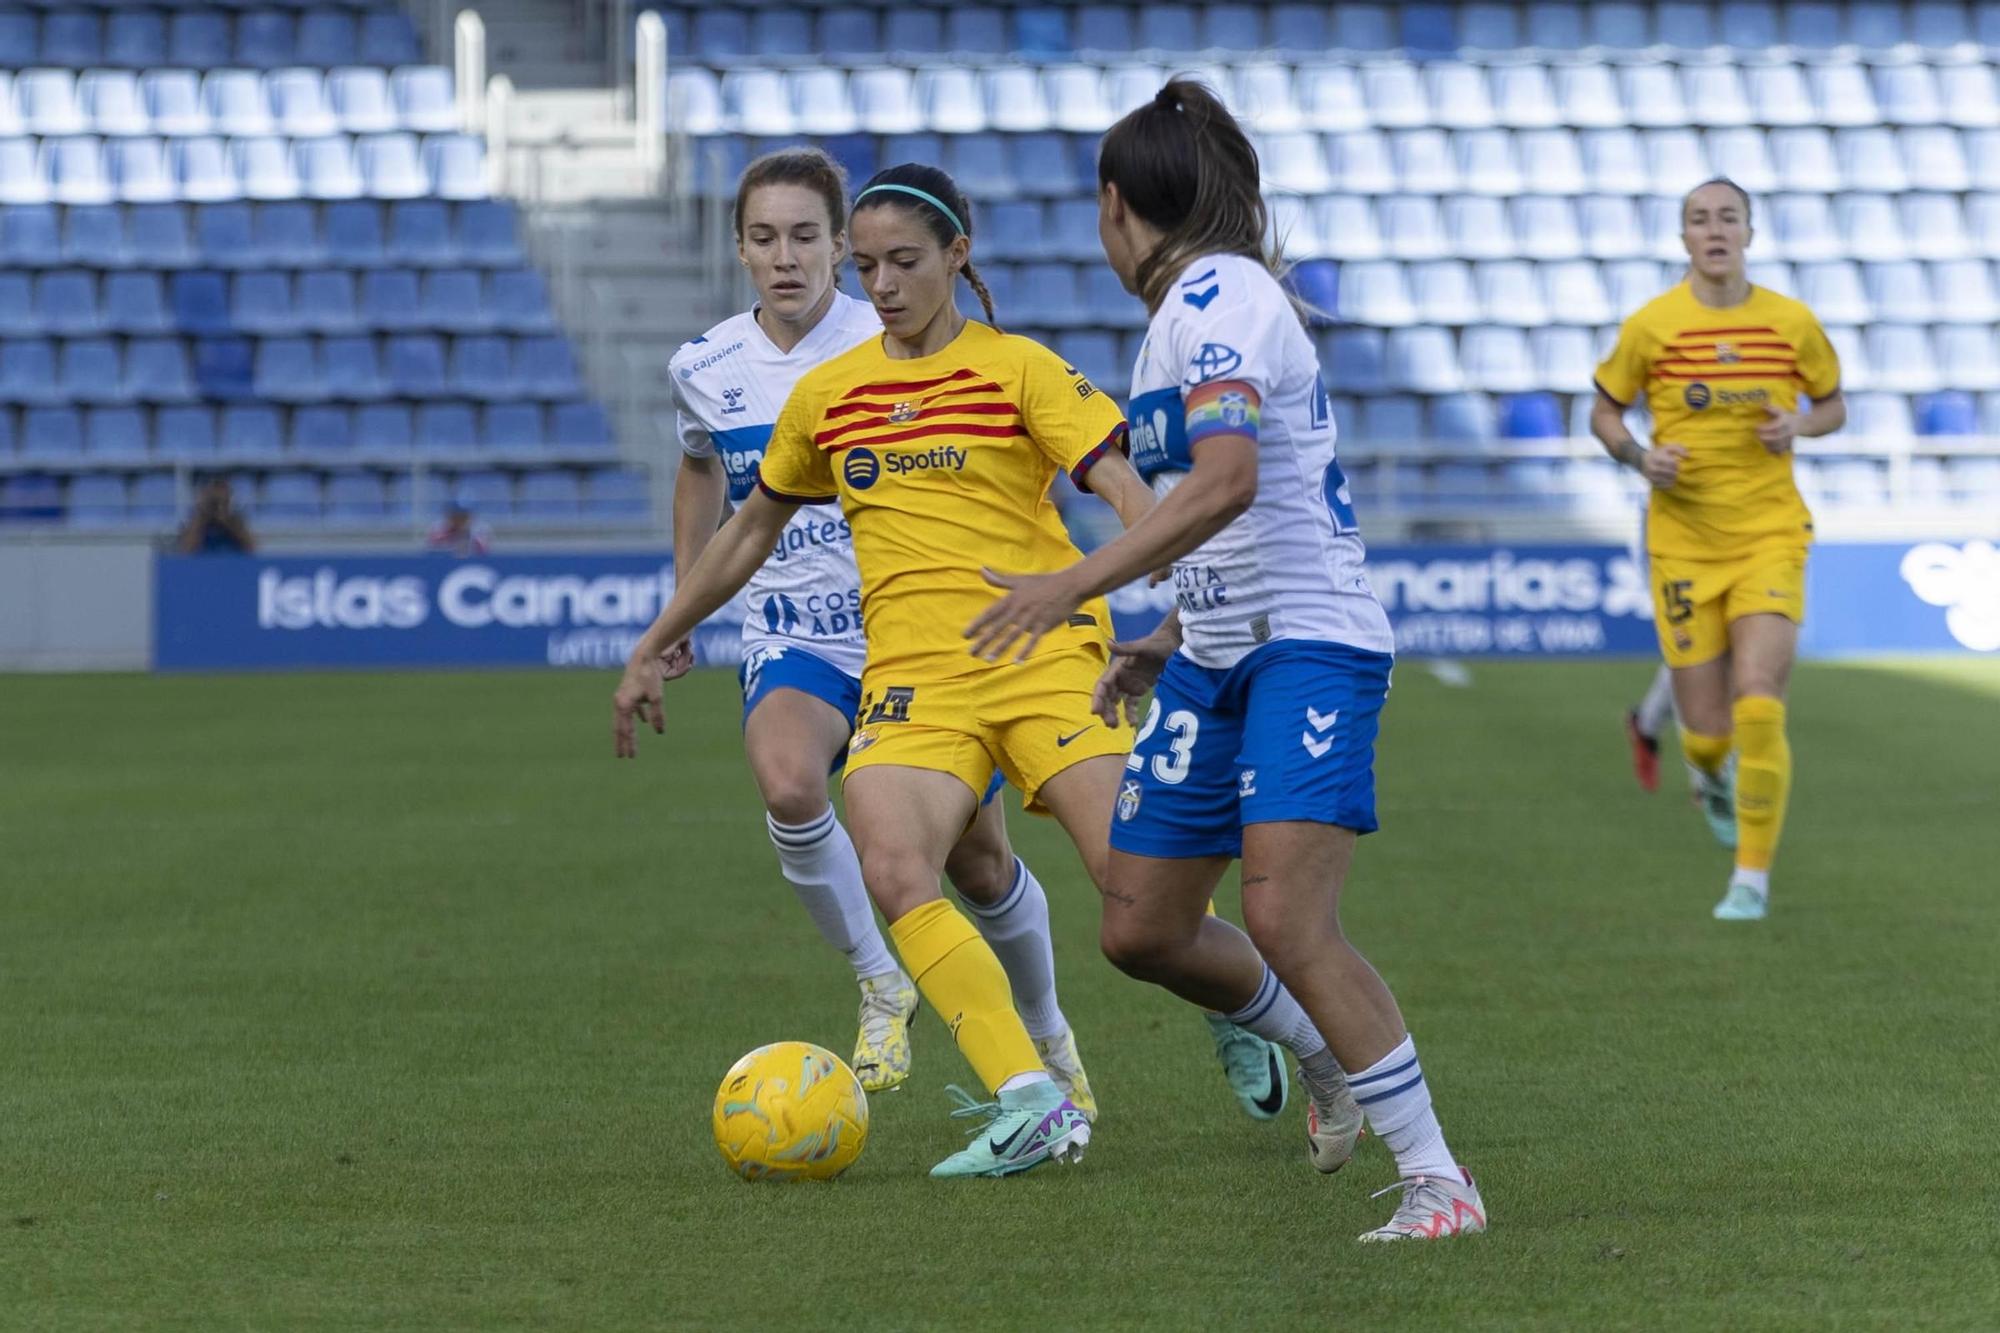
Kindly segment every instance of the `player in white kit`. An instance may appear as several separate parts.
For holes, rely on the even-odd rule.
[[[837,512],[806,506],[787,523],[772,555],[746,588],[742,679],[746,754],[767,807],[766,825],[784,871],[822,936],[853,965],[862,995],[853,1067],[870,1092],[900,1085],[910,1068],[909,1024],[919,993],[892,955],[877,926],[856,853],[828,798],[828,779],[847,755],[867,649],[861,627],[859,581],[848,522]],[[838,292],[834,278],[845,244],[846,183],[838,164],[814,148],[771,153],[746,167],[737,192],[735,222],[739,250],[760,302],[683,346],[670,361],[683,457],[675,492],[675,568],[690,570],[717,529],[726,497],[739,502],[754,489],[759,461],[780,410],[801,374],[882,331],[872,306]],[[1048,1071],[1072,1103],[1094,1120],[1097,1107],[1056,995],[1047,901],[1042,887],[1009,845],[996,782],[947,863],[947,874],[1007,973],[1015,1004]],[[667,680],[684,673],[693,663],[684,646],[661,664]]]
[[[1103,936],[1107,956],[1127,971],[1179,991],[1192,976],[1236,970],[1240,945],[1204,922],[1204,906],[1231,859],[1243,859],[1244,915],[1265,979],[1230,1020],[1249,1027],[1290,992],[1320,1039],[1299,1060],[1312,1097],[1307,1130],[1315,1166],[1337,1167],[1364,1117],[1397,1158],[1401,1199],[1390,1221],[1362,1241],[1432,1238],[1485,1230],[1485,1208],[1471,1177],[1449,1154],[1414,1047],[1392,993],[1340,931],[1337,906],[1358,835],[1376,829],[1371,751],[1393,661],[1392,628],[1371,588],[1314,347],[1272,270],[1255,149],[1213,93],[1200,83],[1176,79],[1107,132],[1099,156],[1100,233],[1110,265],[1153,314],[1132,378],[1132,460],[1161,502],[1127,532],[1060,574],[993,580],[1014,590],[972,627],[977,650],[1004,649],[1016,634],[1038,635],[1084,599],[1170,565],[1178,608],[1148,640],[1119,646],[1097,696],[1107,721],[1154,689],[1116,804]]]

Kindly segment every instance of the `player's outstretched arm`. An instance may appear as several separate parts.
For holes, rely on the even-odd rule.
[[[1015,660],[1026,658],[1044,633],[1062,624],[1082,603],[1160,569],[1199,547],[1249,508],[1257,492],[1257,442],[1252,436],[1214,435],[1193,446],[1193,465],[1185,481],[1129,525],[1126,532],[1079,562],[1053,574],[1021,575],[984,571],[987,582],[1008,592],[966,627],[972,654],[995,662],[1025,636]],[[1093,491],[1117,506],[1112,496],[1127,485],[1143,488],[1144,484],[1122,456],[1107,454],[1087,475]]]
[[[661,696],[663,654],[681,644],[698,624],[726,604],[760,568],[797,505],[777,500],[759,490],[750,495],[678,583],[674,596],[634,647],[614,697],[614,744],[618,757],[636,757],[635,720],[648,722],[658,734],[665,732]]]

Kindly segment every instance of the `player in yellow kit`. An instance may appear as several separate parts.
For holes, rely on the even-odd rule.
[[[1750,199],[1734,182],[1713,179],[1689,192],[1683,203],[1683,240],[1691,260],[1687,278],[1627,318],[1611,355],[1597,368],[1592,430],[1616,460],[1639,471],[1651,486],[1646,540],[1658,635],[1673,681],[1683,746],[1702,804],[1719,839],[1736,850],[1735,869],[1714,915],[1724,920],[1761,920],[1767,912],[1770,868],[1783,825],[1792,772],[1783,701],[1804,614],[1804,576],[1813,522],[1792,477],[1793,442],[1838,430],[1846,418],[1838,359],[1821,326],[1807,306],[1747,281],[1744,252],[1752,237]],[[1643,392],[1653,418],[1653,448],[1639,446],[1622,418]]]
[[[907,967],[996,1101],[961,1106],[976,1125],[972,1143],[932,1172],[941,1176],[1004,1175],[1081,1152],[1091,1127],[1049,1078],[1013,1006],[1004,971],[970,922],[939,894],[944,857],[973,817],[996,767],[1024,792],[1030,810],[1053,812],[1073,834],[1090,827],[1101,843],[1130,736],[1097,721],[1091,694],[1107,659],[1109,611],[1101,600],[1082,609],[1025,663],[998,668],[968,655],[959,631],[993,596],[979,572],[988,559],[1031,569],[1056,569],[1078,558],[1047,492],[1058,468],[1097,492],[1129,523],[1152,506],[1151,493],[1123,457],[1125,422],[1118,407],[1046,348],[965,318],[951,298],[962,274],[993,319],[990,298],[970,263],[969,208],[949,177],[931,167],[903,166],[880,173],[857,196],[849,228],[857,269],[884,332],[806,372],[778,416],[760,466],[759,485],[712,541],[633,654],[615,700],[618,752],[632,753],[634,718],[661,728],[658,655],[726,601],[755,571],[798,504],[841,502],[853,531],[869,653],[843,787],[865,882]]]

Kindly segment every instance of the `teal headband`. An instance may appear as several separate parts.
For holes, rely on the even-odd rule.
[[[887,191],[897,192],[915,197],[932,205],[950,221],[959,237],[968,235],[965,227],[956,214],[939,199],[926,191],[912,186],[894,183],[883,183],[864,189],[856,198],[857,205],[871,194]]]

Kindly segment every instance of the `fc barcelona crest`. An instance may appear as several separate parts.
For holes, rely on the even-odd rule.
[[[915,403],[905,401],[896,403],[886,418],[891,424],[905,424],[915,419],[919,413]]]
[[[1730,343],[1718,343],[1715,347],[1715,356],[1717,363],[1726,365],[1739,363],[1741,359],[1740,352]]]

